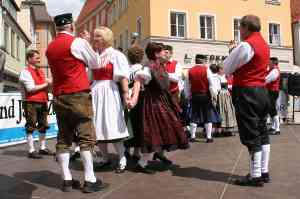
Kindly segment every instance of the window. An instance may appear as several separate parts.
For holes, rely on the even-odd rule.
[[[171,19],[171,36],[176,37],[185,37],[186,33],[186,14],[184,13],[172,12],[170,17]]]
[[[123,43],[123,34],[120,34],[119,39],[119,47],[123,49],[124,48]]]
[[[128,7],[128,0],[124,0],[123,4],[124,8],[125,11]]]
[[[269,25],[269,43],[273,45],[280,45],[280,26],[279,24],[271,23]]]
[[[108,13],[108,26],[111,26],[113,22],[113,12],[111,9]]]
[[[265,3],[268,4],[276,5],[280,5],[280,0],[265,0]]]
[[[234,41],[239,42],[241,41],[240,32],[239,27],[240,29],[240,23],[241,19],[234,19],[234,25],[233,23],[234,31]]]
[[[101,16],[99,12],[96,17],[96,27],[101,26],[100,22]]]
[[[138,36],[141,40],[142,36],[141,38],[142,34],[142,18],[140,17],[138,17],[137,22],[137,30],[136,30],[138,34]]]
[[[124,37],[124,48],[127,49],[128,49],[129,45],[129,33],[127,29],[124,34],[125,34]]]
[[[114,22],[115,21],[117,17],[117,13],[116,4],[114,4],[112,10],[112,22]]]
[[[16,56],[16,52],[15,54],[16,50],[16,43],[15,32],[13,31],[11,31],[11,53],[12,57],[15,57]]]
[[[16,55],[18,60],[20,60],[20,38],[21,37],[17,36],[17,39],[16,48],[17,46],[16,51]]]
[[[215,39],[214,36],[215,32],[214,27],[214,16],[203,15],[201,16],[200,17],[200,38],[202,39],[206,39],[210,40]]]
[[[88,30],[91,34],[93,30],[93,22],[94,21],[90,20],[89,25],[89,30]]]
[[[106,14],[104,9],[101,13],[101,23],[100,21],[101,24],[99,25],[103,26],[106,25]]]
[[[8,51],[9,47],[8,49],[9,34],[9,28],[7,24],[5,22],[4,27],[4,48],[7,53]]]

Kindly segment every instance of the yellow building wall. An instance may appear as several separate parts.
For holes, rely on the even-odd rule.
[[[115,39],[119,40],[118,39],[119,35],[125,31],[127,28],[129,33],[129,37],[132,32],[136,32],[137,30],[137,26],[136,24],[138,16],[142,18],[142,39],[148,38],[150,35],[150,8],[149,10],[151,0],[129,0],[128,3],[128,9],[123,12],[124,13],[119,13],[119,16],[117,20],[113,23],[111,28],[115,35]],[[118,3],[119,2],[115,0],[114,3]]]
[[[150,0],[150,11],[151,19],[150,23],[151,29],[151,36],[155,36],[170,37],[170,10],[178,11],[182,11],[186,12],[187,28],[187,39],[200,39],[199,16],[201,14],[210,14],[215,16],[215,32],[216,30],[215,39],[221,41],[229,41],[233,39],[233,18],[237,17],[241,17],[247,14],[254,14],[260,17],[262,24],[262,33],[266,40],[268,40],[268,23],[272,22],[280,24],[281,34],[281,46],[292,47],[291,19],[290,0],[281,0],[281,5],[267,5],[264,0]]]

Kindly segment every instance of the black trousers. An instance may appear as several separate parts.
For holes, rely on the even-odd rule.
[[[266,123],[268,112],[269,114],[269,100],[267,91],[265,88],[255,87],[233,87],[233,103],[235,107],[236,115],[240,137],[241,143],[246,146],[251,153],[260,151],[262,150],[262,146],[270,143],[269,135],[268,135]]]
[[[277,91],[268,90],[269,97],[270,101],[269,113],[271,117],[273,117],[277,115],[278,113],[277,114],[276,104],[279,94],[279,92]]]

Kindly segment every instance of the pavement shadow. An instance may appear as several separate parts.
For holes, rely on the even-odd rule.
[[[27,157],[27,155],[28,151],[24,150],[4,150],[6,151],[2,151],[4,152],[0,154],[3,155],[10,156],[23,157]]]
[[[189,178],[196,178],[202,180],[211,181],[215,181],[227,183],[229,178],[229,177],[234,178],[240,178],[243,176],[236,175],[232,175],[229,173],[222,172],[209,170],[196,167],[188,167],[184,168],[178,167],[173,167],[175,168],[171,168],[170,170],[174,176]]]
[[[0,198],[7,199],[31,199],[33,191],[37,189],[37,187],[36,186],[29,183],[25,182],[21,180],[16,179],[16,178],[0,174],[0,192],[1,194]]]
[[[42,185],[48,187],[58,189],[60,188],[62,182],[61,179],[61,175],[58,174],[53,172],[44,170],[45,171],[40,171],[22,172],[18,172],[13,175],[17,178],[17,179],[29,181],[29,182]]]

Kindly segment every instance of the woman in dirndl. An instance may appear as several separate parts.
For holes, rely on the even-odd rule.
[[[149,173],[148,163],[150,154],[154,152],[153,158],[161,160],[163,162],[171,161],[167,159],[162,151],[172,151],[178,149],[187,149],[189,146],[188,140],[178,114],[180,107],[174,100],[169,92],[169,83],[168,74],[165,69],[165,64],[166,60],[162,44],[151,42],[146,46],[146,54],[149,60],[147,67],[143,67],[143,70],[138,71],[135,75],[135,79],[141,81],[144,86],[144,90],[142,91],[138,100],[141,105],[136,106],[140,114],[137,118],[132,118],[140,128],[134,135],[138,134],[139,139],[134,140],[141,148],[142,156],[137,164],[137,171]]]
[[[103,162],[108,164],[108,154],[107,143],[113,143],[114,146],[118,154],[119,158],[118,166],[116,168],[116,173],[124,173],[127,163],[125,155],[125,148],[123,142],[129,135],[124,116],[124,111],[122,101],[127,105],[129,102],[129,91],[128,87],[129,71],[129,65],[125,55],[119,51],[112,48],[113,38],[113,33],[108,27],[101,27],[94,30],[94,34],[95,48],[97,48],[100,54],[100,62],[101,68],[92,70],[93,80],[91,88],[93,105],[94,115],[94,122],[98,144],[101,151]],[[120,84],[120,88],[119,90],[118,84]]]
[[[229,90],[228,89],[228,82],[226,77],[223,71],[223,67],[220,65],[218,65],[219,71],[218,69],[218,74],[220,79],[221,85],[221,89],[219,92],[217,101],[218,107],[218,111],[222,119],[220,126],[222,129],[222,134],[225,135],[230,136],[234,135],[234,129],[237,125],[234,107],[232,101],[231,95]]]

